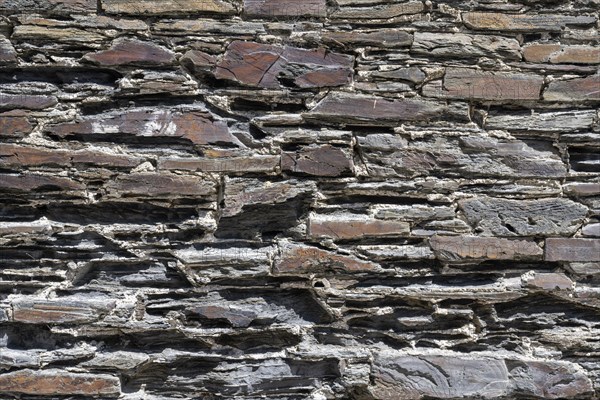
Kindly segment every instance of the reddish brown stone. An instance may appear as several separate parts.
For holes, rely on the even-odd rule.
[[[158,165],[160,169],[212,172],[233,173],[271,173],[275,171],[279,165],[280,161],[280,156],[258,155],[223,158],[215,158],[211,159],[207,158],[200,159],[192,158],[160,158]]]
[[[402,121],[427,121],[443,115],[448,111],[447,107],[441,104],[427,101],[410,99],[390,100],[386,98],[362,95],[357,95],[345,93],[331,93],[310,112],[303,115],[306,120],[322,122],[333,122],[341,124],[348,124],[374,126],[380,126],[395,125]]]
[[[30,370],[26,369],[12,372],[0,375],[0,393],[20,394],[42,396],[69,396],[73,395],[118,397],[121,389],[120,380],[116,377],[104,374],[94,374],[72,373],[57,369],[43,370]]]
[[[0,38],[0,65],[16,64],[17,60],[17,55],[10,41],[4,38]]]
[[[600,239],[588,239],[566,238],[547,238],[545,246],[545,261],[560,261],[583,262],[593,262],[600,261]]]
[[[544,100],[551,101],[595,101],[600,100],[600,73],[586,78],[580,78],[565,80],[551,82],[548,86],[543,95]]]
[[[24,95],[6,94],[0,93],[0,109],[17,109],[40,110],[55,106],[58,102],[57,98],[53,96],[41,95]]]
[[[14,301],[12,305],[13,313],[13,320],[16,322],[32,324],[60,324],[87,323],[97,321],[104,314],[114,307],[115,303],[97,300],[91,301],[80,301],[67,299],[49,300],[25,300]]]
[[[89,53],[84,56],[84,60],[103,66],[159,66],[170,65],[175,62],[175,55],[169,50],[153,43],[130,39],[118,39],[113,44],[109,50],[100,51],[95,53]]]
[[[326,32],[322,34],[322,40],[328,44],[335,45],[342,45],[369,46],[385,48],[393,48],[410,46],[413,42],[413,36],[406,32],[395,29],[381,29],[373,31],[365,32],[355,31],[345,32],[341,31],[335,32]]]
[[[592,46],[586,46],[551,44],[533,44],[523,48],[523,55],[526,61],[535,62],[565,63],[586,64],[596,64],[600,63],[600,48]]]
[[[337,240],[352,239],[350,240],[360,239],[368,237],[391,237],[404,236],[410,233],[410,224],[406,222],[387,220],[379,220],[350,214],[340,215],[314,215],[309,218],[308,226],[310,238],[319,238],[328,237]]]
[[[349,256],[341,255],[323,250],[313,247],[298,245],[287,244],[283,246],[280,257],[275,261],[275,274],[306,274],[324,272],[340,272],[351,273],[370,272],[377,271],[380,267],[376,264],[371,262],[365,261]]]
[[[97,10],[97,0],[41,0],[22,2],[24,1],[4,0],[0,0],[0,11],[4,11],[24,13],[41,13],[63,15],[67,15],[76,13],[83,14],[95,13]]]
[[[546,14],[529,15],[525,14],[509,14],[486,12],[468,12],[463,14],[463,20],[467,27],[480,30],[511,31],[523,32],[554,31],[561,31],[566,25],[578,25],[587,26],[595,24],[597,18],[590,16],[570,16]]]
[[[244,0],[244,14],[249,16],[262,17],[326,17],[327,13],[326,0],[305,0],[300,2],[296,0]]]
[[[137,109],[133,109],[116,114],[99,115],[83,119],[81,122],[60,124],[49,128],[48,133],[64,138],[82,135],[103,135],[107,134],[128,135],[133,135],[141,137],[168,137],[176,139],[184,139],[198,145],[215,144],[236,145],[242,145],[229,131],[227,124],[223,121],[217,121],[209,112],[196,110],[178,112],[166,110],[162,111]]]
[[[7,114],[0,114],[0,137],[22,137],[32,132],[34,127],[25,116],[14,116]]]
[[[128,0],[102,0],[102,9],[110,14],[149,16],[187,15],[192,14],[231,14],[236,11],[235,7],[228,2],[220,0],[138,0],[134,1]]]
[[[527,240],[513,240],[497,238],[466,236],[439,236],[435,235],[430,240],[430,244],[436,255],[441,260],[451,262],[457,262],[473,260],[477,261],[492,260],[541,260],[543,253],[542,249],[534,242]]]
[[[204,196],[216,194],[216,187],[214,182],[205,180],[194,176],[182,176],[171,174],[161,174],[141,173],[139,174],[123,175],[118,177],[107,185],[108,192],[114,197],[125,196],[164,196],[168,197],[189,196]]]
[[[526,285],[531,288],[536,289],[540,289],[549,291],[554,290],[569,290],[573,288],[573,282],[565,274],[561,273],[534,273],[532,277],[527,277],[524,280]]]
[[[14,175],[12,174],[0,174],[0,188],[4,190],[10,190],[26,192],[35,191],[60,191],[83,190],[85,186],[77,182],[70,179],[54,176],[27,174]]]
[[[353,164],[349,154],[343,150],[329,145],[324,145],[319,147],[308,147],[296,152],[282,152],[281,161],[281,167],[283,171],[319,176],[339,176],[352,174],[353,168]]]
[[[215,76],[220,79],[227,79],[236,81],[246,85],[267,88],[278,88],[289,84],[296,87],[307,88],[327,86],[340,86],[350,83],[352,72],[353,57],[341,54],[326,51],[325,49],[307,50],[287,46],[283,47],[240,41],[234,41],[228,47],[225,55],[215,70]]]
[[[423,90],[423,95],[435,97],[458,99],[468,99],[497,101],[514,100],[539,100],[544,79],[540,76],[531,74],[496,72],[490,72],[467,68],[448,68],[444,77],[443,86],[432,84],[426,86]]]
[[[181,57],[180,62],[183,65],[196,76],[200,76],[207,75],[210,71],[217,63],[216,57],[198,50],[190,50]]]

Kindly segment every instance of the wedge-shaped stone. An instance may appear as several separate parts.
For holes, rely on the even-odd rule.
[[[507,38],[502,36],[482,35],[474,35],[458,33],[447,33],[415,32],[413,44],[411,48],[411,52],[431,56],[456,58],[457,57],[467,58],[490,57],[495,58],[500,57],[507,60],[521,60],[521,55],[519,42],[515,39]]]
[[[0,393],[43,396],[91,396],[118,397],[121,389],[120,380],[112,375],[101,374],[71,373],[61,369],[35,370],[26,369],[12,372],[0,375]]]
[[[234,41],[228,47],[224,57],[216,67],[215,76],[220,79],[233,80],[245,85],[266,88],[279,88],[287,86],[305,88],[336,86],[344,85],[350,82],[352,75],[353,57],[337,53],[329,52],[324,49],[308,50],[287,46],[283,47],[250,42]]]
[[[192,196],[208,196],[216,194],[216,187],[215,182],[207,180],[194,176],[181,176],[173,174],[166,174],[136,173],[138,174],[121,175],[106,185],[106,189],[112,197],[156,196],[165,197]]]
[[[4,38],[0,38],[0,65],[6,65],[13,64],[17,63],[17,55],[15,50],[11,43],[8,39]]]
[[[122,111],[86,117],[77,122],[60,124],[50,127],[48,133],[64,138],[92,135],[131,135],[139,137],[140,139],[153,137],[185,140],[197,145],[218,144],[229,146],[237,146],[242,144],[229,131],[227,124],[223,121],[215,120],[214,116],[207,111],[199,110],[183,110],[130,109]]]
[[[565,80],[551,82],[548,86],[543,95],[544,100],[551,101],[564,101],[568,102],[573,101],[596,101],[600,100],[600,74],[596,74],[585,78],[580,78]]]
[[[573,281],[564,274],[562,273],[536,273],[530,274],[525,274],[522,278],[525,287],[549,291],[556,290],[569,290],[573,289]]]
[[[523,56],[526,61],[539,63],[543,62],[547,62],[555,64],[564,63],[587,64],[600,64],[600,48],[595,46],[577,45],[545,44],[533,44],[523,47]]]
[[[587,215],[588,208],[581,204],[562,198],[531,200],[514,200],[495,198],[482,197],[459,201],[459,205],[470,224],[484,235],[510,236],[569,235],[574,234],[581,225]]]
[[[235,13],[236,9],[231,3],[221,0],[163,0],[159,1],[151,0],[141,0],[137,1],[125,0],[102,0],[102,9],[110,14],[145,16],[187,15],[192,14],[231,14]]]
[[[140,41],[133,39],[117,39],[112,45],[110,49],[93,53],[89,53],[84,56],[84,60],[102,66],[160,66],[171,65],[176,61],[174,53],[166,48],[153,43]]]
[[[84,189],[85,185],[68,178],[53,176],[33,174],[0,174],[0,188],[6,191],[15,191],[22,192],[41,191],[45,192],[62,191],[75,191]]]
[[[469,68],[447,68],[442,85],[438,82],[427,85],[423,88],[423,94],[427,96],[454,99],[464,99],[498,101],[525,100],[539,100],[542,87],[544,80],[542,76],[532,74],[483,71]]]
[[[26,298],[12,301],[13,315],[13,321],[22,323],[35,324],[79,324],[97,321],[104,314],[105,314],[115,307],[115,302],[106,299],[90,298],[89,299],[73,297],[66,297],[66,298],[46,300],[47,299],[30,299]]]
[[[364,261],[354,257],[334,253],[314,247],[287,243],[281,244],[280,253],[275,262],[274,273],[281,275],[286,275],[320,273],[362,273],[375,272],[381,269],[378,265],[368,261]]]
[[[441,117],[448,112],[447,106],[441,104],[427,101],[412,99],[391,100],[380,97],[335,92],[329,95],[309,112],[304,114],[305,119],[311,121],[330,122],[342,124],[348,124],[372,126],[384,126],[395,125],[403,121],[427,121]]]
[[[387,220],[378,220],[363,215],[345,213],[347,214],[313,215],[309,218],[308,227],[310,237],[315,239],[322,238],[331,238],[334,240],[354,240],[371,237],[395,237],[408,235],[410,231],[410,224],[406,222]]]
[[[326,0],[307,0],[300,2],[293,0],[244,0],[244,15],[267,18],[280,17],[327,17],[327,9]]]
[[[353,174],[353,163],[350,155],[348,151],[328,145],[314,147],[307,147],[295,152],[282,152],[281,157],[281,169],[286,172],[304,174],[316,176],[341,176]]]
[[[498,260],[541,260],[543,253],[542,249],[533,241],[517,240],[468,236],[439,236],[435,235],[430,240],[430,244],[435,253],[437,258],[443,261],[454,262]]]
[[[396,29],[387,29],[386,28],[370,31],[353,31],[347,32],[343,31],[329,32],[325,32],[321,35],[321,39],[328,44],[335,46],[343,45],[344,46],[368,46],[386,48],[406,47],[411,45],[413,41],[413,37],[410,33]]]
[[[97,10],[97,0],[41,0],[22,2],[24,1],[4,0],[0,0],[0,12],[5,11],[16,13],[40,13],[58,15],[83,14],[95,13]]]
[[[551,31],[561,31],[565,26],[574,25],[589,26],[595,24],[596,18],[592,16],[572,16],[549,14],[508,14],[485,12],[467,12],[462,15],[464,23],[471,29],[483,30],[528,32]]]
[[[546,238],[545,253],[545,257],[546,261],[560,261],[583,262],[595,262],[600,261],[600,239],[557,238]]]

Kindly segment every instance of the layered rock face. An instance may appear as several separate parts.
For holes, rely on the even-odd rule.
[[[596,399],[600,397],[600,59],[598,0],[405,0],[0,0],[0,399],[271,399],[275,400]]]

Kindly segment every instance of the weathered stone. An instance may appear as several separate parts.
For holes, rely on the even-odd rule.
[[[285,243],[281,247],[280,254],[275,261],[274,272],[279,275],[290,274],[332,273],[362,273],[375,272],[381,268],[374,262],[364,261],[354,257],[338,254],[320,249],[316,247]]]
[[[59,369],[39,370],[20,370],[0,375],[0,392],[25,395],[52,396],[71,396],[75,395],[90,396],[96,396],[119,397],[121,386],[118,378],[111,375],[96,374],[71,373]]]
[[[128,39],[117,39],[112,45],[110,49],[93,53],[89,53],[84,56],[84,60],[102,66],[160,66],[171,65],[176,61],[174,53],[166,48],[150,42]]]
[[[573,282],[564,273],[534,273],[532,274],[527,274],[523,277],[522,277],[524,285],[529,288],[538,289],[549,291],[556,290],[569,290],[573,289]]]
[[[0,93],[0,110],[5,109],[17,109],[38,110],[42,110],[57,105],[58,101],[56,97],[43,95],[29,95],[25,94],[21,95],[9,94]]]
[[[455,58],[458,57],[473,58],[478,57],[501,57],[507,60],[521,60],[520,46],[517,40],[506,38],[501,36],[479,35],[471,35],[459,33],[447,33],[415,32],[413,44],[411,48],[411,52],[424,55]]]
[[[116,351],[114,352],[99,353],[94,356],[94,358],[81,364],[83,366],[89,368],[108,370],[112,370],[116,369],[124,371],[132,370],[133,369],[148,361],[150,358],[147,354],[127,351]]]
[[[334,240],[356,240],[369,237],[391,237],[406,236],[410,231],[410,225],[405,222],[386,220],[379,220],[370,218],[356,214],[333,214],[331,215],[313,215],[309,218],[308,223],[309,236],[312,238],[331,238]]]
[[[296,152],[282,152],[281,157],[281,167],[284,172],[306,174],[316,176],[340,176],[352,174],[353,170],[353,165],[352,160],[347,151],[328,145],[303,148]]]
[[[375,357],[373,374],[374,384],[369,390],[377,399],[386,400],[398,399],[398,394],[402,393],[402,399],[420,400],[428,397],[440,399],[453,399],[462,397],[483,398],[494,398],[503,396],[510,393],[508,372],[503,360],[479,358],[471,359],[448,356],[433,356],[429,355],[415,356],[379,352]]]
[[[415,67],[411,67],[407,68],[401,68],[392,70],[378,71],[372,72],[369,76],[376,79],[393,80],[398,80],[407,81],[415,84],[419,84],[423,82],[426,78],[426,74],[422,72],[421,68]]]
[[[357,46],[369,46],[385,48],[393,48],[410,46],[413,41],[412,35],[406,32],[395,29],[380,29],[372,31],[353,31],[349,32],[339,31],[322,33],[321,39],[330,45]]]
[[[585,225],[582,229],[582,233],[584,236],[593,237],[600,237],[600,223],[592,223]]]
[[[364,255],[375,261],[392,260],[414,260],[431,259],[435,258],[433,253],[429,247],[424,246],[402,245],[375,245],[371,246],[356,246],[359,253]]]
[[[13,116],[8,113],[0,114],[0,137],[22,137],[32,132],[34,127],[25,116],[21,116],[15,115]]]
[[[513,114],[509,115],[495,114],[488,115],[485,121],[486,128],[491,129],[503,129],[513,131],[530,131],[553,132],[562,132],[582,130],[591,128],[596,117],[596,112],[589,110],[582,111],[561,111],[546,113],[533,113]]]
[[[327,17],[327,8],[325,0],[307,0],[302,2],[298,2],[293,0],[244,0],[244,14],[249,16],[270,18],[277,17]]]
[[[590,196],[595,196],[600,195],[600,183],[568,183],[563,186],[563,190],[566,194],[576,196],[583,196],[581,197]]]
[[[350,94],[346,93],[331,93],[314,108],[309,112],[304,114],[304,118],[310,121],[319,121],[371,126],[381,126],[394,125],[404,121],[427,121],[441,117],[448,112],[447,107],[441,104],[427,101],[413,99],[391,100],[380,97]]]
[[[106,189],[112,197],[153,196],[173,197],[176,196],[208,196],[216,194],[216,187],[214,182],[193,176],[182,176],[171,174],[138,173],[129,175],[120,175],[113,181],[107,184]]]
[[[444,261],[451,262],[479,261],[492,260],[541,260],[543,255],[542,249],[533,241],[501,239],[499,238],[490,238],[471,236],[441,236],[435,235],[430,240],[430,244],[435,253],[437,258]]]
[[[198,76],[208,76],[211,70],[217,62],[216,57],[201,51],[194,50],[190,50],[181,57],[179,61],[183,65],[195,75]]]
[[[490,72],[467,68],[448,68],[443,79],[443,86],[435,84],[426,85],[423,90],[425,96],[455,99],[466,99],[496,101],[529,100],[539,100],[543,82],[543,77],[532,74],[500,72]]]
[[[50,134],[65,138],[76,136],[97,135],[132,135],[142,138],[165,138],[182,139],[197,145],[220,144],[227,146],[237,146],[242,144],[229,132],[226,122],[215,120],[213,115],[206,111],[200,110],[184,110],[180,111],[145,109],[130,109],[117,113],[111,113],[82,118],[79,122],[61,124],[48,128]]]
[[[123,0],[102,0],[102,9],[110,14],[145,16],[185,15],[194,14],[230,14],[235,13],[236,9],[231,3],[220,0],[162,0],[158,2],[153,0],[141,0],[137,1]]]
[[[213,172],[237,174],[254,173],[274,173],[280,165],[280,156],[260,155],[254,155],[252,156],[247,156],[220,158],[201,158],[163,158],[159,159],[158,165],[160,169]]]
[[[56,42],[61,43],[75,44],[84,47],[95,47],[108,39],[101,34],[83,29],[73,28],[52,27],[29,25],[20,25],[15,28],[12,36],[13,40],[24,41]]]
[[[15,64],[17,63],[17,55],[15,50],[11,43],[8,39],[2,38],[0,36],[0,65],[4,65]]]
[[[206,34],[208,33],[218,35],[237,36],[246,37],[251,40],[257,35],[266,33],[263,23],[236,20],[230,21],[226,20],[222,21],[204,18],[196,18],[194,19],[168,20],[162,20],[152,25],[152,30],[158,33],[179,36],[187,36],[191,34]]]
[[[562,63],[589,64],[600,64],[600,51],[599,47],[580,45],[541,44],[534,44],[523,47],[523,56],[527,62],[547,62],[555,64]]]
[[[63,15],[76,14],[87,14],[96,12],[97,3],[96,0],[45,0],[27,1],[21,0],[17,1],[11,0],[0,0],[0,12],[4,12],[6,11],[14,13],[45,13]]]
[[[518,395],[529,396],[546,399],[570,398],[569,399],[581,398],[593,391],[592,383],[580,366],[572,363],[556,361],[507,361],[507,365],[511,382],[514,386],[514,393]]]
[[[459,205],[470,224],[478,231],[485,235],[511,236],[566,235],[574,234],[581,225],[589,210],[584,205],[565,199],[514,200],[495,198],[476,198],[459,201]]]
[[[65,298],[61,299],[46,300],[42,299],[38,300],[32,299],[17,300],[12,302],[13,314],[13,321],[22,323],[35,324],[78,324],[96,321],[104,314],[110,311],[115,306],[115,302],[110,300],[91,298],[92,299]]]
[[[30,174],[0,174],[0,187],[4,190],[11,190],[24,192],[37,191],[63,191],[83,190],[85,185],[68,178],[54,176]]]
[[[600,100],[600,74],[596,74],[585,78],[579,78],[568,80],[559,80],[551,82],[548,86],[543,95],[544,100],[549,101],[596,101]]]
[[[249,42],[235,41],[228,46],[225,56],[218,64],[215,71],[215,76],[220,79],[229,79],[245,85],[267,88],[278,88],[285,86],[304,88],[345,85],[351,81],[353,57],[337,53],[328,52],[324,49],[308,50],[286,46],[282,47]]]
[[[358,19],[362,20],[385,19],[389,19],[400,16],[410,14],[418,14],[424,10],[424,6],[422,2],[418,1],[409,1],[403,3],[378,5],[369,7],[342,7],[338,10],[332,13],[332,18],[341,19]]]
[[[509,31],[523,32],[554,31],[560,31],[566,26],[589,26],[596,23],[596,18],[591,16],[571,16],[548,14],[509,14],[482,12],[467,12],[462,15],[464,23],[470,28],[480,30]]]
[[[545,257],[546,261],[561,261],[584,262],[593,262],[600,261],[600,239],[587,239],[565,238],[546,238],[545,253]]]

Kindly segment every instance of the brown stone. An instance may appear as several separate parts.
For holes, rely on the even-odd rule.
[[[93,53],[89,53],[84,56],[84,60],[103,66],[158,66],[171,65],[176,61],[174,53],[164,47],[148,42],[144,42],[132,39],[117,39],[112,45],[110,49]]]
[[[543,95],[544,100],[551,101],[596,101],[600,100],[600,74],[596,74],[585,78],[580,78],[565,80],[551,82],[548,86]]]
[[[116,134],[117,135],[132,135],[140,137],[160,137],[178,139],[183,139],[197,145],[218,144],[233,145],[237,146],[242,144],[229,132],[227,124],[223,121],[217,121],[209,112],[197,110],[181,111],[133,109],[120,112],[94,116],[85,118],[79,122],[59,124],[49,128],[48,133],[64,138],[75,136]]]
[[[560,261],[583,262],[593,262],[600,261],[600,239],[588,239],[566,238],[546,238],[545,253],[545,261]]]
[[[236,11],[235,7],[228,2],[220,0],[163,0],[159,1],[151,0],[139,0],[135,1],[127,0],[102,0],[102,9],[109,14],[114,14],[144,16],[161,16],[174,15],[205,14],[231,14]]]
[[[195,171],[223,173],[271,173],[275,172],[280,163],[280,157],[267,155],[254,155],[247,156],[220,158],[160,158],[158,165],[160,169]]]
[[[0,11],[16,12],[23,13],[42,13],[63,15],[76,14],[84,14],[95,13],[97,10],[97,0],[37,0],[33,2],[26,1],[28,2],[9,0],[0,0]]]
[[[600,183],[593,183],[568,183],[563,186],[563,190],[565,194],[576,196],[580,196],[584,197],[587,196],[596,196],[600,195]]]
[[[34,127],[25,116],[13,116],[6,114],[0,114],[0,137],[22,137],[32,132]]]
[[[325,273],[339,272],[350,273],[373,272],[379,270],[379,266],[373,262],[364,261],[354,257],[342,255],[312,247],[302,245],[288,244],[283,244],[280,256],[276,259],[274,270],[276,274],[296,274]]]
[[[330,94],[314,108],[309,112],[302,115],[308,120],[321,122],[325,121],[346,124],[373,126],[382,126],[395,125],[403,121],[428,121],[444,115],[447,111],[447,107],[441,104],[427,101],[412,99],[391,100],[387,98],[336,92]]]
[[[24,41],[55,42],[76,44],[83,47],[90,48],[95,48],[98,44],[107,40],[106,37],[98,33],[84,29],[26,25],[20,25],[15,28],[12,36],[13,40]]]
[[[531,74],[496,72],[490,72],[467,68],[447,68],[443,81],[443,86],[430,85],[424,86],[423,93],[426,96],[455,99],[468,99],[498,101],[523,100],[539,100],[544,79],[540,76]]]
[[[41,95],[28,95],[24,94],[20,95],[0,93],[0,110],[5,109],[17,109],[40,110],[55,106],[58,102],[57,98],[53,96]]]
[[[0,38],[0,65],[6,65],[13,64],[17,63],[17,56],[16,52],[14,48],[9,40],[4,38]]]
[[[281,47],[250,42],[234,41],[228,47],[224,57],[219,63],[215,71],[215,76],[220,79],[233,80],[245,85],[267,88],[278,88],[289,85],[302,88],[309,88],[327,86],[340,86],[349,83],[352,75],[353,57],[337,53],[329,52],[324,49],[308,50],[287,46]]]
[[[334,214],[332,215],[314,215],[310,217],[308,222],[309,236],[312,238],[323,238],[327,237],[336,240],[355,240],[370,237],[396,237],[405,236],[410,233],[410,224],[406,222],[387,220],[378,220],[358,215],[348,214],[341,215]]]
[[[542,249],[533,241],[523,240],[515,240],[469,236],[441,236],[435,235],[430,240],[430,244],[435,253],[436,257],[441,260],[451,262],[497,260],[541,260],[543,253]]]
[[[249,16],[270,18],[271,17],[327,17],[327,8],[325,0],[305,0],[301,2],[294,0],[244,0],[244,14]]]
[[[61,177],[53,176],[30,174],[21,174],[17,175],[9,174],[0,174],[0,188],[4,190],[10,190],[26,192],[35,191],[62,191],[83,190],[85,186],[71,179]]]
[[[407,32],[394,29],[384,29],[386,28],[373,31],[356,31],[346,32],[342,31],[330,32],[324,32],[321,37],[326,44],[348,46],[352,45],[357,46],[368,46],[386,48],[406,47],[411,45],[413,41],[413,36]]]
[[[182,176],[170,174],[139,173],[135,174],[118,176],[115,180],[110,182],[106,187],[107,191],[114,197],[149,196],[164,196],[168,197],[189,196],[207,196],[216,194],[216,187],[214,182],[205,180],[194,176]]]
[[[421,13],[424,9],[423,3],[419,1],[409,1],[403,3],[378,5],[369,7],[342,7],[338,10],[332,13],[332,18],[341,19],[358,19],[362,20],[383,19],[389,19],[400,16],[410,14],[416,14]]]
[[[524,282],[528,288],[539,289],[548,291],[557,290],[569,290],[573,288],[573,282],[565,274],[561,273],[537,273],[537,272],[530,276],[525,277]]]
[[[190,50],[183,55],[180,60],[181,64],[185,66],[189,70],[196,75],[206,75],[210,70],[217,62],[216,57],[198,50]]]
[[[554,31],[561,31],[566,25],[574,25],[589,26],[595,24],[597,18],[590,16],[570,16],[546,14],[529,15],[525,14],[509,14],[485,12],[467,12],[462,15],[464,23],[470,28],[480,30],[509,31],[523,32]]]
[[[454,33],[414,32],[414,43],[411,48],[411,52],[417,54],[421,54],[429,56],[454,58],[458,57],[465,58],[487,57],[494,58],[501,57],[508,60],[521,60],[520,47],[519,42],[515,39],[505,37],[497,35],[479,35]]]
[[[594,46],[576,45],[544,44],[534,44],[523,47],[523,56],[526,61],[535,62],[565,63],[586,64],[600,64],[600,48]]]
[[[352,174],[353,168],[352,160],[347,152],[339,148],[334,147],[330,145],[325,145],[317,147],[307,147],[295,152],[282,152],[281,159],[281,167],[283,171],[287,172],[305,174],[316,176],[340,176]]]
[[[118,397],[121,389],[120,380],[116,377],[110,375],[102,374],[72,373],[57,369],[41,370],[33,370],[25,369],[0,375],[0,393],[5,393],[44,396],[75,396],[73,395]]]
[[[35,300],[24,299],[12,302],[13,316],[13,320],[17,322],[31,324],[64,324],[87,323],[97,321],[102,315],[107,313],[115,306],[114,302],[95,299],[88,301],[66,299],[48,300]]]

